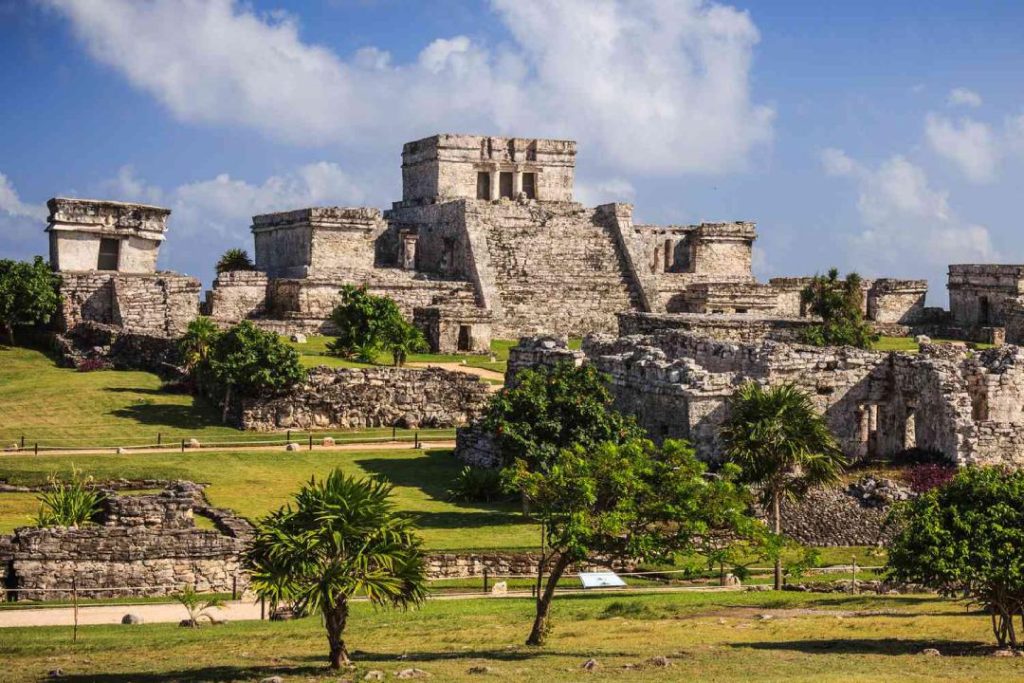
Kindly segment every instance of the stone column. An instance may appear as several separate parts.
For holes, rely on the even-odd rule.
[[[522,190],[522,167],[516,165],[513,170],[513,193],[512,191],[513,198],[518,198],[520,193]]]
[[[490,198],[492,201],[499,199],[500,185],[500,171],[497,165],[493,165],[490,171]]]

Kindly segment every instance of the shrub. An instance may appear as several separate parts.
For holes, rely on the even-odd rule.
[[[98,358],[87,358],[74,365],[77,372],[91,372],[101,370],[110,369],[110,364],[102,359]]]
[[[200,618],[207,619],[212,624],[217,622],[209,611],[215,609],[221,609],[225,606],[223,599],[217,596],[204,596],[200,594],[191,586],[186,585],[184,589],[172,595],[186,610],[189,618],[181,623],[192,628],[200,628]]]
[[[810,283],[801,293],[801,300],[809,312],[821,318],[822,322],[806,328],[802,336],[805,343],[817,346],[846,345],[867,349],[878,338],[863,319],[861,303],[863,297],[862,280],[856,273],[851,273],[843,280],[839,279],[838,270],[833,268],[826,276],[815,276]]]
[[[208,361],[211,375],[218,388],[223,392],[225,422],[233,396],[255,397],[283,392],[300,382],[304,376],[297,351],[283,342],[277,334],[259,329],[251,321],[244,321],[215,338],[209,352]]]
[[[92,478],[83,479],[77,469],[73,469],[71,479],[65,482],[53,474],[49,478],[50,490],[39,493],[40,508],[37,517],[37,525],[43,527],[58,526],[75,527],[92,521],[99,511],[104,498],[102,493],[89,487]]]
[[[14,345],[14,326],[19,325],[46,324],[57,310],[58,302],[57,286],[59,279],[41,257],[37,256],[30,262],[0,259],[0,329],[6,333],[7,340],[10,345]]]
[[[495,469],[476,468],[465,466],[452,482],[452,487],[447,492],[450,500],[461,502],[490,502],[504,499],[508,497],[503,488],[501,470]]]
[[[998,469],[968,467],[959,472],[950,481],[894,508],[893,519],[900,531],[891,542],[887,570],[888,578],[900,582],[919,583],[937,590],[945,596],[966,600],[984,608],[990,616],[993,633],[999,645],[1016,647],[1018,643],[1013,620],[1021,614],[1024,591],[1024,472],[1005,472]]]
[[[913,491],[920,494],[947,484],[955,476],[957,469],[952,466],[933,463],[927,463],[914,466],[906,474],[907,483]]]
[[[341,291],[341,301],[332,312],[331,319],[337,330],[336,338],[328,344],[328,353],[344,357],[353,357],[363,362],[374,363],[380,351],[391,352],[395,366],[402,366],[409,354],[427,350],[426,342],[421,332],[406,321],[396,303],[388,297],[370,294],[365,286],[357,287],[346,284]]]
[[[216,265],[216,271],[218,274],[227,272],[238,271],[249,271],[254,270],[254,265],[246,251],[238,248],[233,248],[227,250],[220,258]]]

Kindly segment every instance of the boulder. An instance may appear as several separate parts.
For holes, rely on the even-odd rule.
[[[300,447],[298,443],[292,442],[286,445],[285,449],[290,452],[295,451],[299,451]]]
[[[186,447],[191,448],[200,448],[201,445],[198,439],[192,438],[186,442]]]
[[[506,581],[500,581],[495,583],[491,588],[490,593],[496,595],[504,595],[508,593],[508,585]]]
[[[364,675],[363,680],[370,681],[381,681],[385,680],[385,674],[383,671],[375,670],[370,670]]]
[[[920,654],[926,656],[941,656],[941,652],[935,648],[926,648],[921,651]]]
[[[585,670],[590,671],[597,669],[600,666],[597,660],[593,658],[590,658],[583,663],[581,667]]]
[[[322,446],[327,447],[331,447],[335,446],[335,438],[327,436],[322,439]]]
[[[430,674],[417,668],[408,668],[400,671],[396,673],[396,678],[403,679],[410,679],[425,678],[430,676]]]
[[[145,623],[142,617],[136,614],[128,613],[123,616],[121,620],[121,624],[126,625],[139,625]]]
[[[468,669],[466,673],[477,675],[488,674],[493,671],[491,667],[483,665],[476,665],[478,666],[473,666]]]
[[[290,336],[290,340],[295,343],[302,344],[307,343],[307,338],[305,334],[301,333],[295,333]]]

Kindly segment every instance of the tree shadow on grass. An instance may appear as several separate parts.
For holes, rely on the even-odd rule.
[[[194,405],[154,404],[138,404],[115,409],[110,414],[116,417],[132,420],[142,425],[153,426],[162,426],[181,430],[198,429],[214,426],[225,426],[213,412],[201,406]]]
[[[448,491],[465,464],[454,457],[451,450],[424,451],[413,460],[402,458],[356,458],[355,463],[371,474],[378,475],[396,486],[420,489],[432,499],[447,502],[456,507],[492,510],[495,515],[509,516],[520,508],[516,502],[461,502],[449,500]]]
[[[884,638],[871,639],[867,638],[827,638],[815,639],[737,643],[730,643],[729,647],[737,649],[796,651],[808,654],[883,655],[889,656],[908,655],[919,655],[924,649],[935,648],[944,656],[973,656],[990,654],[993,648],[990,644],[978,641]]]
[[[128,387],[105,387],[104,391],[112,393],[130,393],[146,395],[169,396],[177,395],[173,392],[170,392],[163,388]]]
[[[216,666],[178,669],[159,672],[145,672],[90,674],[76,674],[72,671],[66,671],[63,680],[75,682],[124,683],[163,683],[173,681],[203,681],[218,682],[262,679],[278,675],[288,680],[295,678],[325,677],[333,675],[324,663],[325,656],[310,656],[293,658],[299,661],[309,661],[309,665],[287,666]],[[583,660],[590,658],[593,652],[540,649],[523,648],[468,650],[454,652],[375,653],[356,650],[350,653],[356,665],[356,680],[360,680],[367,669],[385,669],[390,681],[396,670],[437,662],[466,660],[467,664],[480,660],[503,662],[522,662],[542,656],[574,657]],[[603,652],[603,656],[640,656],[634,652]]]
[[[488,526],[519,525],[537,525],[534,521],[527,519],[517,513],[497,511],[493,512],[411,512],[404,513],[415,522],[416,526],[425,529],[447,529],[478,528]]]

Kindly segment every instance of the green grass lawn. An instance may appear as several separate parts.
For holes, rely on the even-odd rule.
[[[268,440],[267,433],[246,432],[220,424],[220,409],[188,395],[164,392],[158,377],[148,372],[107,370],[83,373],[57,366],[46,354],[34,349],[0,346],[0,450],[24,439],[27,449],[37,443],[42,447],[112,447],[162,443],[171,445],[194,437],[205,443]],[[329,432],[341,438],[383,438],[391,435],[391,428]],[[454,430],[420,430],[437,438],[453,438]],[[403,438],[412,438],[413,431],[398,430]],[[285,438],[284,432],[272,438]]]
[[[447,501],[446,490],[462,466],[448,451],[424,451],[411,448],[404,450],[368,452],[325,451],[278,451],[234,452],[136,453],[125,455],[0,455],[0,478],[17,485],[43,484],[51,472],[69,474],[72,464],[87,476],[102,480],[129,478],[187,479],[210,484],[206,494],[213,505],[229,508],[253,520],[284,504],[312,475],[324,475],[336,466],[355,476],[380,475],[394,483],[396,507],[413,514],[430,549],[532,549],[538,544],[539,532],[534,524],[524,521],[515,504],[460,504]],[[38,506],[33,494],[0,494],[0,533],[31,523]]]
[[[769,681],[1016,680],[1024,676],[1024,657],[990,657],[992,639],[987,616],[930,596],[844,596],[765,592],[761,593],[595,594],[555,598],[552,632],[545,648],[524,647],[534,605],[530,599],[435,601],[408,613],[375,610],[364,603],[354,604],[345,637],[357,667],[337,677],[325,670],[326,643],[319,617],[287,622],[238,622],[196,630],[168,624],[81,627],[77,643],[71,643],[71,627],[3,629],[0,639],[0,681],[40,680],[58,666],[68,681],[148,682],[165,681],[254,681],[276,675],[288,680],[361,681],[369,670],[383,671],[391,681],[399,670],[416,667],[438,681],[498,680],[524,682],[568,681],[590,679],[662,681],[705,680]],[[658,667],[647,661],[660,655],[669,658],[671,667]],[[591,657],[600,664],[592,673],[580,668]],[[919,653],[934,646],[944,655],[932,658]],[[489,667],[486,675],[468,673],[471,667]]]
[[[502,373],[506,372],[509,349],[517,344],[517,340],[504,340],[498,339],[491,342],[491,355],[495,356],[495,361],[490,361],[490,356],[481,354],[432,354],[428,353],[412,354],[407,358],[408,362],[426,362],[435,363],[448,362],[463,363],[472,367],[478,367]],[[328,353],[327,345],[334,338],[327,336],[309,335],[305,344],[294,343],[285,337],[285,341],[299,352],[302,364],[307,367],[322,365],[333,367],[371,367],[371,365],[333,356]],[[381,352],[376,359],[376,365],[392,365],[392,358],[389,353]]]
[[[888,337],[882,336],[872,345],[872,349],[878,351],[897,351],[915,353],[919,351],[919,346],[913,337]],[[932,342],[937,344],[958,343],[963,343],[954,340],[940,339],[932,339]],[[991,344],[977,343],[972,346],[981,349],[992,348]]]

